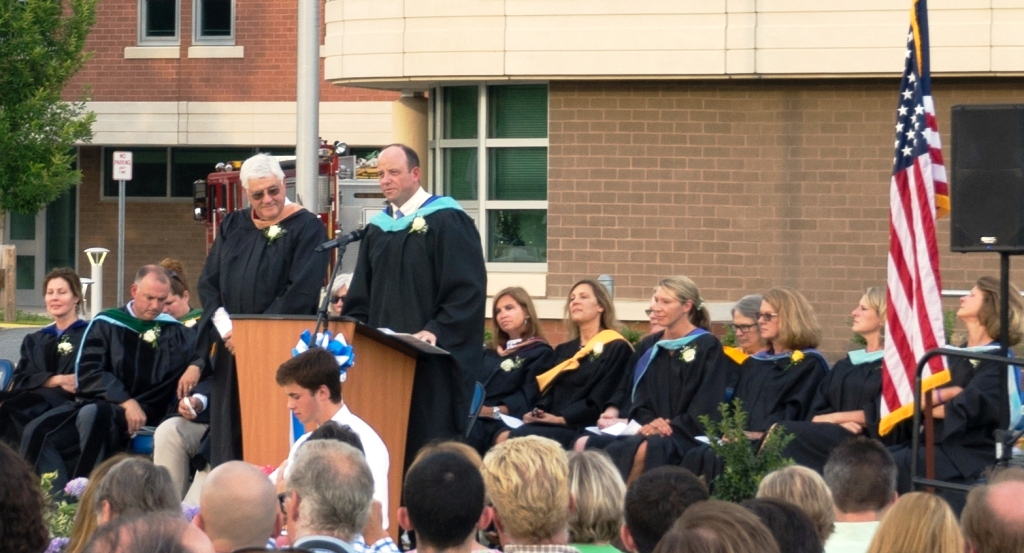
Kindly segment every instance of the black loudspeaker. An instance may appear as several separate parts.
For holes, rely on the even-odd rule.
[[[951,250],[955,252],[989,251],[1024,254],[1024,104],[1018,105],[960,105],[952,107],[952,180],[950,184],[951,216]]]

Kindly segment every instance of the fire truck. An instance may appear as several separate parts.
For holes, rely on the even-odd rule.
[[[356,156],[346,155],[348,148],[344,143],[336,142],[332,145],[322,141],[318,153],[319,162],[318,183],[318,206],[304,206],[317,214],[326,227],[328,237],[333,238],[338,232],[347,232],[363,227],[382,207],[384,198],[376,181],[364,178],[356,179]],[[240,184],[240,160],[218,163],[206,179],[194,181],[193,211],[195,220],[205,225],[207,253],[213,245],[221,223],[228,213],[249,207],[248,198]],[[285,174],[284,183],[287,197],[296,202],[295,157],[277,157]],[[342,270],[350,273],[354,268],[357,248],[354,244],[346,255]]]

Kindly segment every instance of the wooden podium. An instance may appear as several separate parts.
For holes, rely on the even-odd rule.
[[[303,330],[313,330],[316,317],[251,315],[236,315],[232,317],[241,414],[244,460],[259,466],[280,464],[288,456],[291,415],[286,405],[287,398],[275,379],[277,368],[288,359]],[[327,328],[334,334],[341,333],[354,348],[355,362],[342,386],[344,401],[355,415],[367,422],[378,434],[388,448],[390,463],[388,475],[390,534],[396,537],[398,525],[395,513],[400,505],[403,466],[409,412],[417,354],[413,348],[371,327],[351,321],[331,320]]]

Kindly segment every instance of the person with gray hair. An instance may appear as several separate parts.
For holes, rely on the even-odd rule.
[[[120,517],[116,520],[99,528],[84,549],[84,553],[214,553],[215,551],[209,539],[197,528],[189,524],[179,516],[166,513]]]
[[[133,457],[122,461],[113,466],[101,480],[97,489],[95,509],[99,524],[103,525],[118,517],[163,512],[180,515],[181,509],[169,472],[165,468],[156,466],[149,460],[139,457]]]
[[[242,461],[229,461],[212,470],[204,483],[199,505],[200,510],[193,520],[194,524],[210,538],[216,551],[225,553],[244,548],[265,548],[268,539],[280,532],[281,522],[274,486],[262,471],[255,466]]]
[[[732,321],[730,325],[735,337],[735,346],[749,356],[767,349],[767,345],[760,335],[757,320],[763,298],[757,294],[743,296],[731,309]]]
[[[325,227],[316,214],[287,198],[283,172],[277,159],[265,154],[257,154],[241,164],[240,177],[250,207],[229,213],[224,217],[197,283],[197,289],[205,313],[195,328],[198,334],[198,352],[204,356],[202,372],[212,371],[209,411],[210,423],[210,464],[214,467],[226,461],[241,459],[241,427],[231,317],[237,315],[311,315],[315,313],[329,262],[328,252],[316,252],[315,248],[327,240]]]
[[[342,273],[335,278],[330,289],[330,302],[329,307],[330,315],[336,316],[340,316],[343,306],[345,297],[352,279],[352,273]]]
[[[287,482],[283,505],[292,546],[314,552],[339,553],[352,553],[351,544],[366,524],[370,515],[374,487],[372,475],[362,453],[348,444],[332,440],[309,441],[299,449]]]
[[[195,350],[195,336],[178,321],[162,312],[171,288],[167,270],[157,265],[146,265],[139,269],[130,290],[132,298],[125,306],[106,310],[93,318],[83,335],[76,368],[77,382],[76,401],[50,410],[28,424],[22,440],[21,453],[40,473],[59,472],[54,485],[59,490],[69,478],[87,476],[97,463],[126,448],[130,439],[146,425],[156,426],[164,417],[173,403],[179,379],[189,365],[200,362]]]

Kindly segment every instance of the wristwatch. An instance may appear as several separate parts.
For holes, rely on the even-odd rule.
[[[492,414],[490,415],[495,419],[500,421],[501,415],[500,409],[496,406],[492,408]]]

